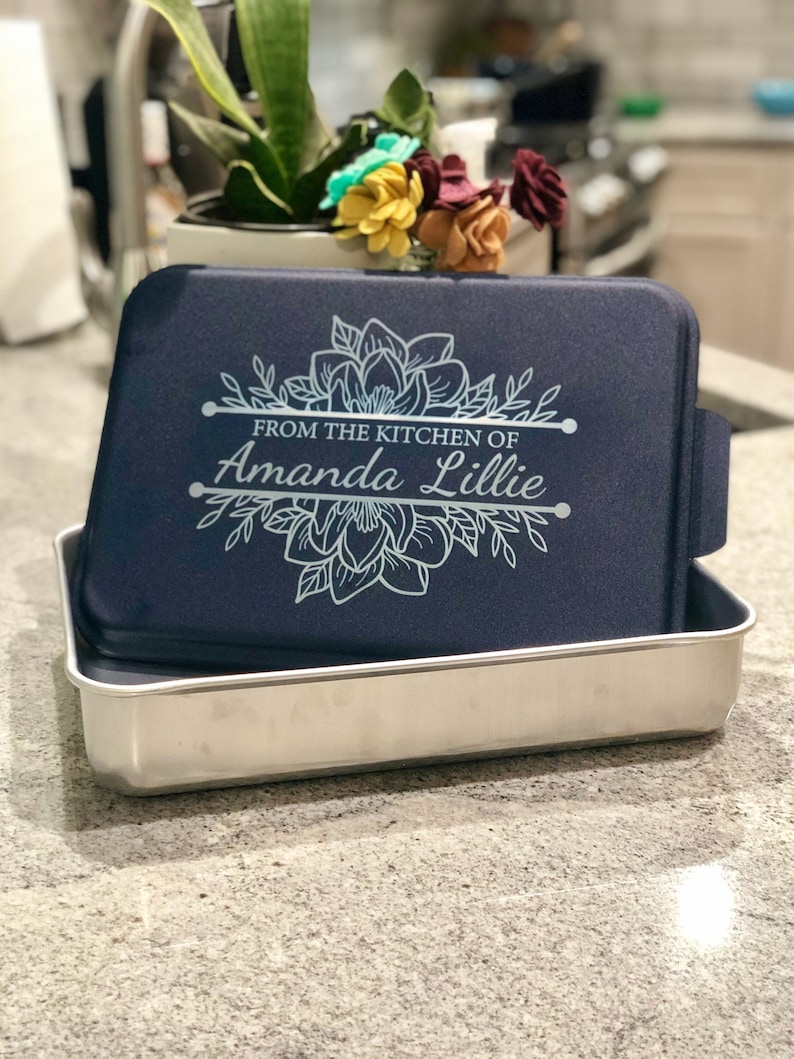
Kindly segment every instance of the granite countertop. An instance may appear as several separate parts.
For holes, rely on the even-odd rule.
[[[617,126],[617,137],[626,142],[653,142],[672,145],[773,146],[794,146],[794,116],[769,116],[749,102],[745,104],[716,106],[672,104],[654,118],[621,119]]]
[[[729,545],[707,563],[725,582],[756,605],[759,625],[747,638],[742,690],[724,730],[706,737],[136,800],[96,787],[83,754],[77,695],[65,680],[51,541],[56,531],[84,517],[109,375],[108,342],[87,326],[63,340],[1,352],[3,624],[0,709],[0,937],[0,1055],[51,1057],[429,1057],[787,1057],[794,1054],[793,985],[794,789],[794,579],[794,426],[734,435]]]
[[[707,344],[701,344],[699,358],[699,406],[713,410],[724,416],[737,430],[754,430],[794,423],[794,372],[738,355]]]

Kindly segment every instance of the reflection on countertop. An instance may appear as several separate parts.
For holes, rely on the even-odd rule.
[[[84,516],[105,401],[110,356],[106,337],[85,326],[59,341],[2,351],[3,585],[0,731],[2,886],[0,890],[4,1054],[19,1056],[109,1056],[516,1057],[785,1056],[794,1050],[791,1021],[794,751],[793,426],[738,434],[733,443],[729,544],[706,563],[724,582],[755,604],[760,621],[747,641],[741,696],[723,731],[708,737],[135,800],[96,787],[83,754],[77,696],[64,677],[51,544],[55,532]]]

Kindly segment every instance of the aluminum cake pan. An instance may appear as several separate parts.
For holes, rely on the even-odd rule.
[[[193,676],[129,667],[94,659],[77,638],[70,608],[68,587],[82,526],[62,530],[55,542],[66,645],[65,666],[68,678],[80,691],[86,753],[98,783],[124,793],[141,795],[287,779],[318,774],[402,766],[421,762],[521,753],[556,748],[699,734],[718,729],[724,722],[737,698],[744,636],[757,620],[753,608],[718,582],[698,563],[691,564],[686,632],[668,635],[473,654],[289,671]]]

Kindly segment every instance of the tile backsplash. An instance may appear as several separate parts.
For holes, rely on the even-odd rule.
[[[583,48],[606,62],[605,92],[612,96],[639,90],[657,91],[673,102],[730,103],[746,100],[750,83],[762,77],[794,77],[794,0],[538,0],[471,0],[465,6],[454,0],[317,0],[313,6],[312,78],[333,119],[340,120],[364,99],[374,104],[393,73],[407,62],[423,76],[432,75],[438,49],[454,34],[477,27],[492,13],[503,10],[536,23],[541,40],[552,20],[573,17],[584,26]]]
[[[656,90],[671,100],[713,103],[745,100],[751,82],[762,77],[794,77],[794,0],[466,0],[312,0],[311,82],[329,120],[340,124],[350,113],[376,105],[391,77],[405,64],[426,78],[436,73],[437,55],[454,38],[473,37],[490,15],[505,14],[532,22],[541,41],[554,22],[573,16],[584,26],[583,49],[606,62],[605,91],[612,96],[635,90]],[[108,71],[112,42],[126,7],[126,0],[0,0],[4,14],[39,19],[45,27],[53,80],[60,96],[81,95],[95,77]]]
[[[403,66],[409,66],[425,79],[434,75],[437,51],[449,37],[467,26],[475,27],[486,17],[491,6],[488,0],[468,0],[463,11],[456,0],[335,0],[315,0],[311,12],[311,84],[327,116],[334,123],[342,123],[352,112],[377,106],[390,81]]]
[[[635,90],[653,90],[672,100],[685,102],[726,103],[746,100],[750,83],[765,77],[794,78],[794,1],[784,0],[659,0],[575,0],[570,4],[571,14],[582,22],[589,47],[608,62],[607,90],[614,94]]]

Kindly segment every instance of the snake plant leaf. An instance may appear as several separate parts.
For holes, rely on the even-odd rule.
[[[240,155],[250,138],[249,134],[230,126],[198,114],[175,101],[171,101],[169,105],[171,110],[210,151],[225,165]]]
[[[147,5],[160,14],[168,21],[179,39],[189,58],[203,88],[223,113],[243,129],[255,135],[258,130],[256,123],[246,111],[214,47],[200,15],[190,0],[144,0]]]
[[[271,149],[266,136],[260,134],[252,135],[194,112],[176,102],[170,102],[171,109],[189,128],[193,133],[226,167],[238,160],[244,160],[253,165],[262,181],[279,200],[286,199],[288,192],[285,176],[279,158]]]
[[[429,144],[430,138],[435,122],[435,116],[430,95],[413,72],[406,68],[396,76],[387,89],[381,107],[374,112],[390,128],[418,137],[426,148]]]
[[[303,174],[297,181],[291,199],[296,221],[305,222],[316,218],[318,202],[322,199],[326,183],[331,173],[345,162],[351,153],[362,146],[366,138],[366,125],[362,122],[352,122],[340,143],[331,151],[311,170]]]
[[[313,93],[309,90],[309,101],[308,116],[306,124],[298,173],[302,175],[312,170],[330,149],[337,147],[340,141],[337,133],[327,125],[317,109]]]
[[[294,221],[294,212],[291,206],[274,194],[262,180],[253,164],[243,159],[236,159],[230,163],[228,168],[229,174],[224,190],[224,198],[228,206],[235,212],[248,221],[263,223],[286,224]]]
[[[271,146],[281,159],[288,182],[292,183],[297,176],[303,151],[304,133],[309,115],[310,93],[308,81],[309,0],[236,0],[235,9],[240,42],[247,73],[252,87],[258,95]]]

